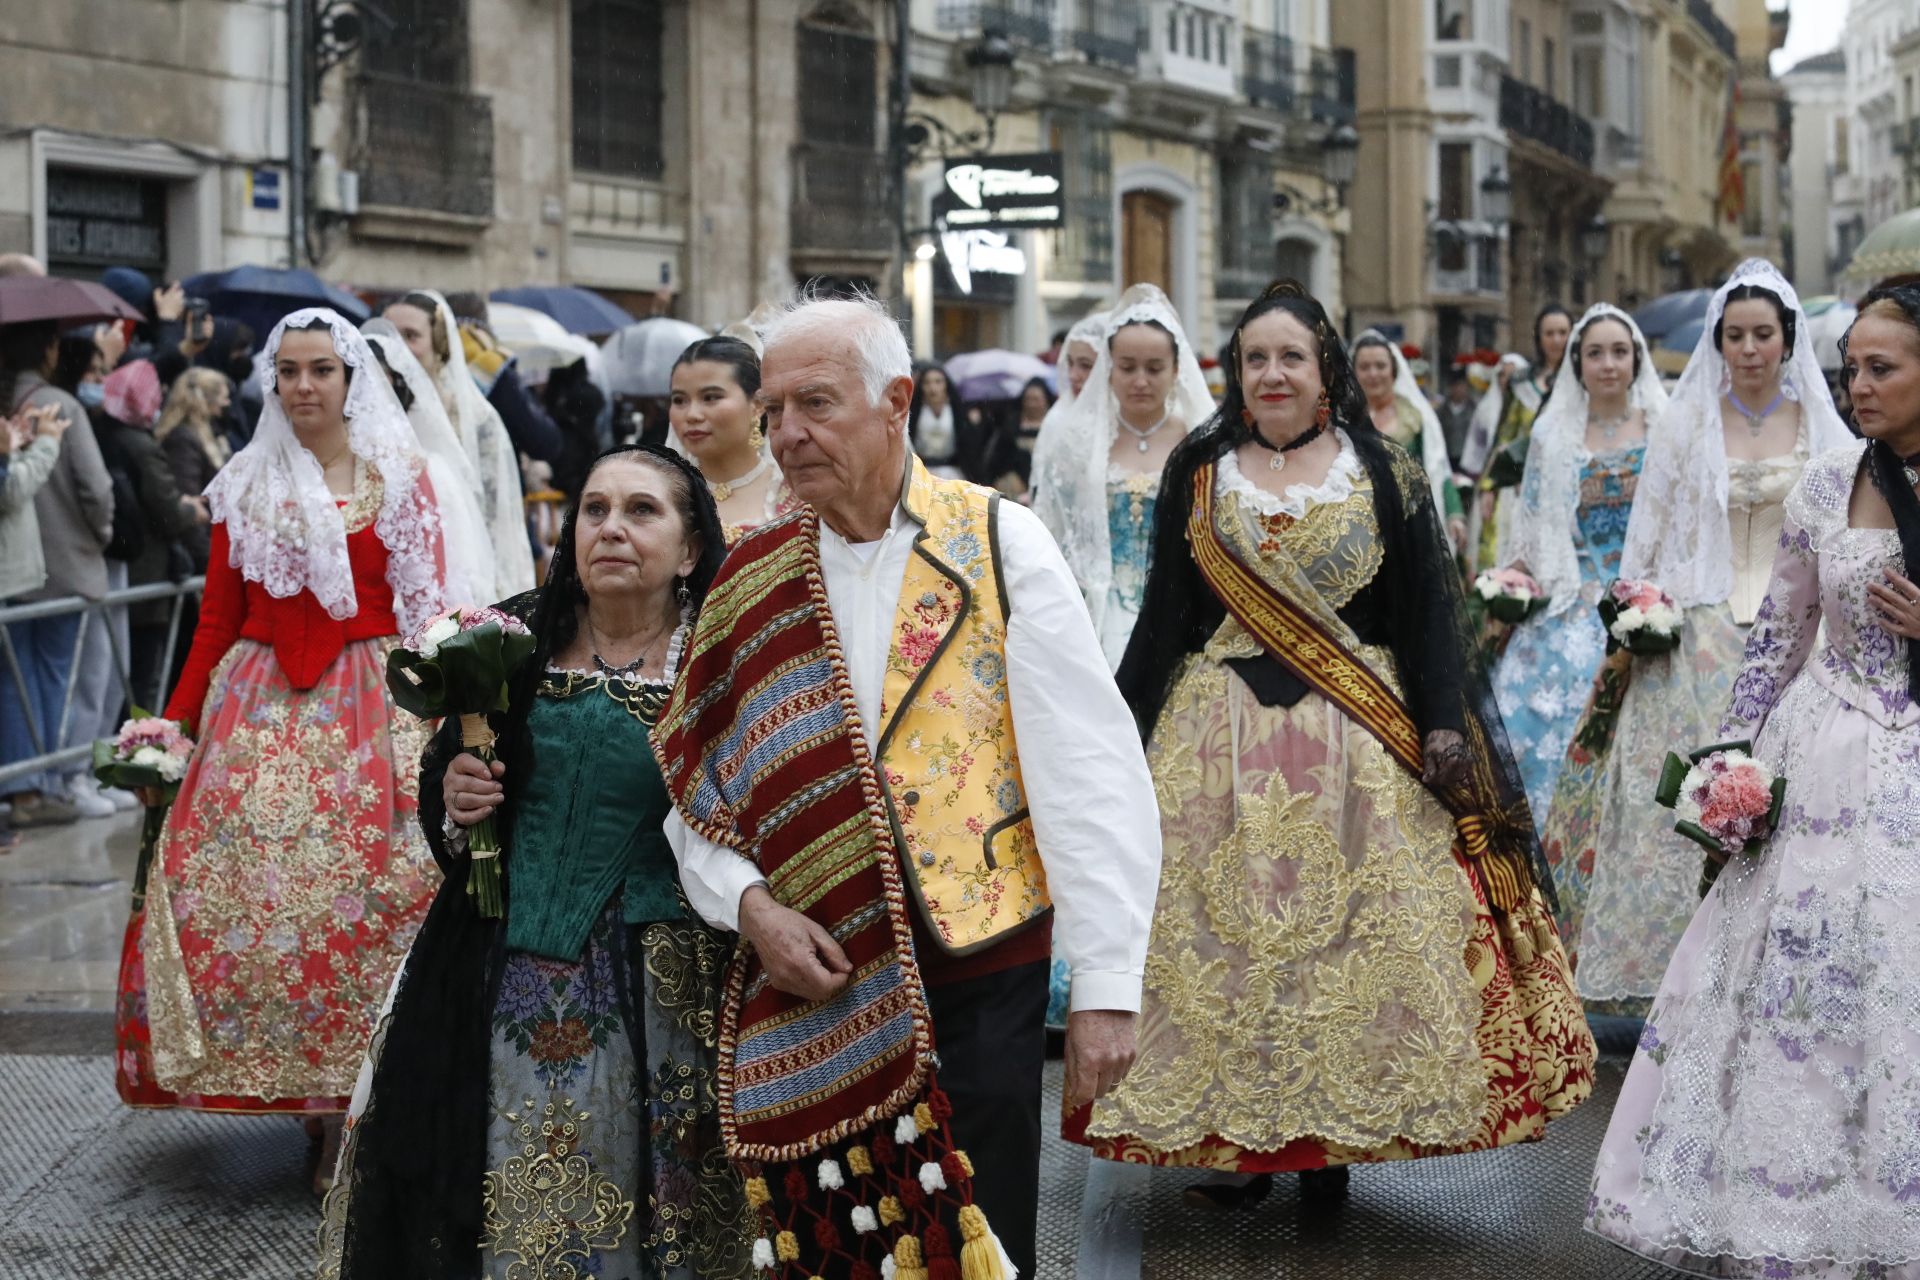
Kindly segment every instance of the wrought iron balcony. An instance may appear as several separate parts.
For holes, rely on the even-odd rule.
[[[1065,224],[1053,234],[1050,276],[1056,279],[1105,284],[1110,282],[1114,273],[1114,233],[1111,197],[1090,197],[1069,197],[1065,203]]]
[[[1312,49],[1309,62],[1311,113],[1315,120],[1330,124],[1351,124],[1355,117],[1356,87],[1355,62],[1353,49]]]
[[[936,12],[937,25],[941,31],[984,35],[998,34],[1015,44],[1039,52],[1051,52],[1055,27],[1056,0],[1000,0],[996,2],[974,2],[970,0],[940,0]]]
[[[883,154],[867,148],[808,143],[795,147],[790,231],[794,250],[884,255],[890,251],[895,239],[891,168]]]
[[[1585,168],[1592,168],[1595,149],[1595,136],[1591,123],[1545,93],[1510,76],[1502,76],[1500,93],[1500,125],[1520,136],[1541,143]]]
[[[1071,0],[1070,11],[1072,26],[1070,37],[1072,47],[1090,63],[1130,71],[1137,68],[1143,12],[1141,0]]]
[[[369,72],[360,75],[356,165],[361,176],[361,199],[367,204],[489,218],[494,213],[493,120],[490,98],[415,80]]]
[[[1293,112],[1298,97],[1297,90],[1298,77],[1294,42],[1289,37],[1265,32],[1248,32],[1244,38],[1242,69],[1242,92],[1254,105],[1279,112]]]
[[[1709,0],[1687,0],[1687,9],[1690,17],[1704,29],[1712,43],[1730,58],[1736,57],[1737,43],[1734,33],[1715,12]]]

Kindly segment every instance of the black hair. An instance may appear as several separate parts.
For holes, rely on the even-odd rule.
[[[1570,362],[1576,382],[1581,382],[1582,370],[1580,343],[1582,335],[1596,323],[1607,321],[1619,324],[1626,330],[1633,352],[1633,364],[1632,377],[1637,380],[1642,370],[1643,355],[1643,341],[1636,336],[1633,327],[1618,314],[1607,312],[1592,317],[1583,326],[1577,325],[1569,337],[1566,359]]]
[[[1150,327],[1163,333],[1167,338],[1175,358],[1178,358],[1180,347],[1179,339],[1166,325],[1155,319],[1149,318],[1129,319],[1109,332],[1107,342],[1109,353],[1111,353],[1113,341],[1124,329],[1132,327]]]
[[[1566,306],[1556,302],[1550,302],[1541,308],[1535,317],[1533,324],[1533,337],[1537,363],[1545,364],[1542,330],[1545,320],[1552,316],[1557,315],[1566,317],[1571,328],[1575,322],[1575,318]]]
[[[410,412],[415,402],[412,390],[404,377],[392,365],[381,342],[369,340],[368,344],[377,360],[383,369],[403,409]]]
[[[54,370],[48,381],[55,387],[70,394],[77,394],[77,388],[92,370],[101,350],[90,333],[62,335],[59,340]]]
[[[1051,338],[1051,345],[1057,347],[1064,344],[1069,332],[1066,328],[1054,332]]]
[[[17,382],[23,374],[40,374],[45,366],[49,346],[53,344],[59,332],[54,321],[37,321],[0,327],[0,393],[0,412],[11,414],[18,408]]]
[[[1794,311],[1786,307],[1783,300],[1776,292],[1759,285],[1746,284],[1738,286],[1729,291],[1713,328],[1713,339],[1716,350],[1723,347],[1726,309],[1741,301],[1761,301],[1771,304],[1780,323],[1784,344],[1782,359],[1783,363],[1792,356],[1797,333],[1797,318]]]
[[[1873,484],[1881,492],[1894,518],[1906,575],[1911,579],[1920,578],[1920,500],[1905,475],[1906,462],[1885,439],[1871,439],[1863,461]],[[1854,325],[1871,313],[1887,315],[1904,323],[1914,333],[1916,349],[1920,349],[1920,285],[1906,284],[1876,286],[1859,301],[1858,313],[1839,343],[1843,376],[1851,402],[1851,360],[1848,349]],[[1920,639],[1907,642],[1909,662],[1908,683],[1910,696],[1920,701]]]
[[[1247,307],[1236,325],[1228,349],[1226,393],[1213,420],[1234,436],[1235,446],[1253,438],[1242,383],[1241,355],[1242,335],[1252,322],[1275,312],[1285,312],[1310,331],[1318,348],[1320,376],[1334,422],[1351,432],[1374,430],[1349,354],[1321,304],[1297,280],[1287,279],[1270,286],[1266,293]]]
[[[729,367],[736,382],[750,401],[756,396],[761,384],[760,357],[749,344],[738,338],[723,335],[699,339],[688,346],[675,361],[673,369],[698,362],[722,363]]]

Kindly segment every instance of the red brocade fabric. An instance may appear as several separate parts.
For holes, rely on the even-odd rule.
[[[237,639],[252,639],[270,646],[289,684],[296,690],[312,689],[349,642],[398,634],[399,630],[387,577],[387,552],[372,521],[346,537],[359,607],[352,618],[334,619],[309,590],[284,599],[272,596],[260,583],[247,581],[233,564],[224,522],[212,526],[210,558],[198,625],[184,669],[164,714],[194,730],[214,670]]]

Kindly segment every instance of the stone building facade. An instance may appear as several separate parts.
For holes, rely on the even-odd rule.
[[[62,274],[89,276],[115,263],[138,266],[157,278],[177,278],[243,261],[284,262],[290,252],[286,186],[287,114],[285,0],[92,0],[88,3],[7,4],[0,33],[0,252],[31,252]]]
[[[939,252],[911,268],[907,285],[920,349],[940,353],[994,346],[1034,351],[1091,310],[1109,305],[1127,284],[1146,280],[1165,288],[1202,354],[1214,353],[1247,303],[1277,276],[1299,277],[1339,317],[1348,217],[1324,172],[1323,147],[1330,133],[1352,120],[1351,62],[1332,46],[1331,0],[1018,0],[1000,4],[912,0],[911,111],[940,123],[905,175],[909,232],[930,231],[945,169],[940,144],[982,129],[967,89],[967,54],[992,35],[1006,39],[1017,52],[1011,102],[995,122],[994,153],[1058,152],[1063,160],[1064,227],[1011,232],[1023,271],[976,281],[963,293]]]

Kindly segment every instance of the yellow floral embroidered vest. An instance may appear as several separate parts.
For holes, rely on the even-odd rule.
[[[944,948],[956,956],[978,951],[1046,913],[1051,905],[1026,801],[1017,753],[1006,677],[1005,646],[1009,607],[999,571],[996,492],[933,476],[914,459],[904,502],[908,515],[921,526],[904,575],[885,677],[878,756],[906,874]]]

